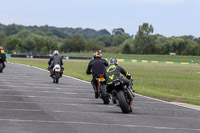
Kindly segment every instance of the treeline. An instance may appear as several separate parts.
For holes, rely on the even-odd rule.
[[[46,25],[47,26],[25,26],[13,24],[7,25],[0,24],[0,46],[3,46],[6,50],[7,53],[28,54],[41,55],[45,55],[50,53],[56,49],[62,52],[86,52],[98,50],[100,49],[106,52],[116,53],[133,54],[168,54],[172,52],[181,55],[200,55],[200,38],[196,38],[191,35],[187,36],[175,37],[167,37],[157,34],[153,35],[154,26],[147,24],[149,23],[145,23],[140,26],[136,35],[132,36],[126,33],[123,28],[119,28],[113,29],[111,33],[104,29],[97,31],[93,29],[71,28],[59,28]]]
[[[157,34],[153,35],[154,28],[152,27],[154,26],[147,24],[149,23],[144,23],[143,25],[139,26],[139,28],[137,33],[135,37],[130,39],[125,40],[121,46],[122,49],[121,50],[122,53],[131,54],[164,54],[175,53],[178,55],[200,55],[200,36],[199,38],[195,38],[193,35],[176,37],[175,36],[171,37],[167,37]]]

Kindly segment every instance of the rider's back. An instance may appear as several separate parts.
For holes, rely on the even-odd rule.
[[[56,65],[54,64],[58,64],[62,65],[61,62],[61,57],[57,55],[54,55],[53,58],[53,64]]]
[[[105,70],[106,70],[106,66],[108,66],[108,64],[106,60],[105,59],[101,59],[97,58],[98,59],[95,59],[91,61],[90,61],[89,65],[91,65],[92,69],[92,73],[94,76],[98,76],[100,74],[104,74]]]

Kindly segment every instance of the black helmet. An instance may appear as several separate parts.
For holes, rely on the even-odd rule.
[[[94,58],[101,58],[102,57],[101,50],[94,52]]]
[[[110,60],[110,64],[113,64],[118,65],[118,60],[115,58],[111,58]]]

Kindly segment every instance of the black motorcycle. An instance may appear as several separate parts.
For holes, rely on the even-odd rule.
[[[4,68],[4,61],[0,56],[0,73],[2,73]]]
[[[99,96],[97,97],[100,97],[103,101],[104,104],[109,104],[109,97],[106,90],[106,79],[105,81],[104,76],[105,75],[102,74],[98,75],[96,79],[98,84],[97,85],[97,89],[96,93],[98,94],[94,94]]]
[[[53,83],[58,83],[60,78],[62,75],[62,70],[60,65],[58,64],[56,64],[53,68],[52,79],[53,77]]]
[[[124,81],[120,81],[119,79],[115,80],[114,80],[111,86],[112,86],[112,93],[114,101],[116,100],[116,101],[121,109],[123,113],[127,113],[132,112],[132,105],[131,107],[134,96],[135,97],[133,92],[132,89],[128,88],[123,82]]]

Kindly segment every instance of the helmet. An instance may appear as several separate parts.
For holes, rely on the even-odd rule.
[[[3,50],[3,47],[0,46],[0,50]]]
[[[55,55],[59,55],[59,53],[56,49],[53,53]]]
[[[101,50],[94,52],[94,58],[101,58],[102,57]]]
[[[115,58],[111,58],[110,60],[110,64],[118,65],[118,60]]]

